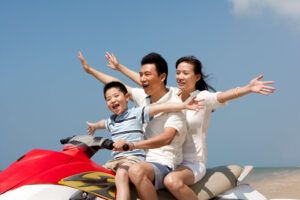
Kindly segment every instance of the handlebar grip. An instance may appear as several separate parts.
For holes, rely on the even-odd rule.
[[[123,150],[127,151],[128,149],[129,151],[129,145],[125,144],[123,147]]]
[[[114,148],[113,145],[113,141],[108,139],[107,139],[103,142],[102,147],[107,149],[109,150],[112,150]]]

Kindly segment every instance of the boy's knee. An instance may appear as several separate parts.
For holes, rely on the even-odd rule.
[[[116,178],[128,178],[129,174],[128,176],[128,170],[126,170],[121,168],[119,169],[118,169],[116,174]]]
[[[134,165],[129,168],[128,172],[130,179],[134,184],[139,182],[142,181],[143,178],[145,174],[144,171],[145,171],[143,166],[138,164],[136,165]]]

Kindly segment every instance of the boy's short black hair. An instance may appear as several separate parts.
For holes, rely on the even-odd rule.
[[[125,86],[125,85],[120,82],[116,81],[112,81],[114,82],[110,82],[105,85],[103,90],[104,96],[105,100],[106,98],[106,96],[105,95],[107,90],[111,88],[118,88],[125,96],[128,92]]]
[[[152,52],[142,58],[141,65],[150,64],[154,64],[156,66],[156,70],[159,76],[160,75],[164,73],[166,74],[166,79],[165,77],[164,83],[166,86],[167,82],[168,70],[168,66],[166,61],[160,54]]]

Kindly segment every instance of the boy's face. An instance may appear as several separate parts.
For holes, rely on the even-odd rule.
[[[128,92],[125,96],[125,94],[121,92],[119,88],[111,87],[113,88],[108,89],[105,94],[106,102],[107,106],[114,114],[119,115],[121,114],[128,109],[127,103],[129,99],[129,95]]]

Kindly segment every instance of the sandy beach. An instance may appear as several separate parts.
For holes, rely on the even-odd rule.
[[[256,189],[260,192],[267,198],[269,199],[274,198],[285,198],[300,199],[300,173],[299,173],[291,175],[278,177],[260,181],[252,183],[251,186]]]

